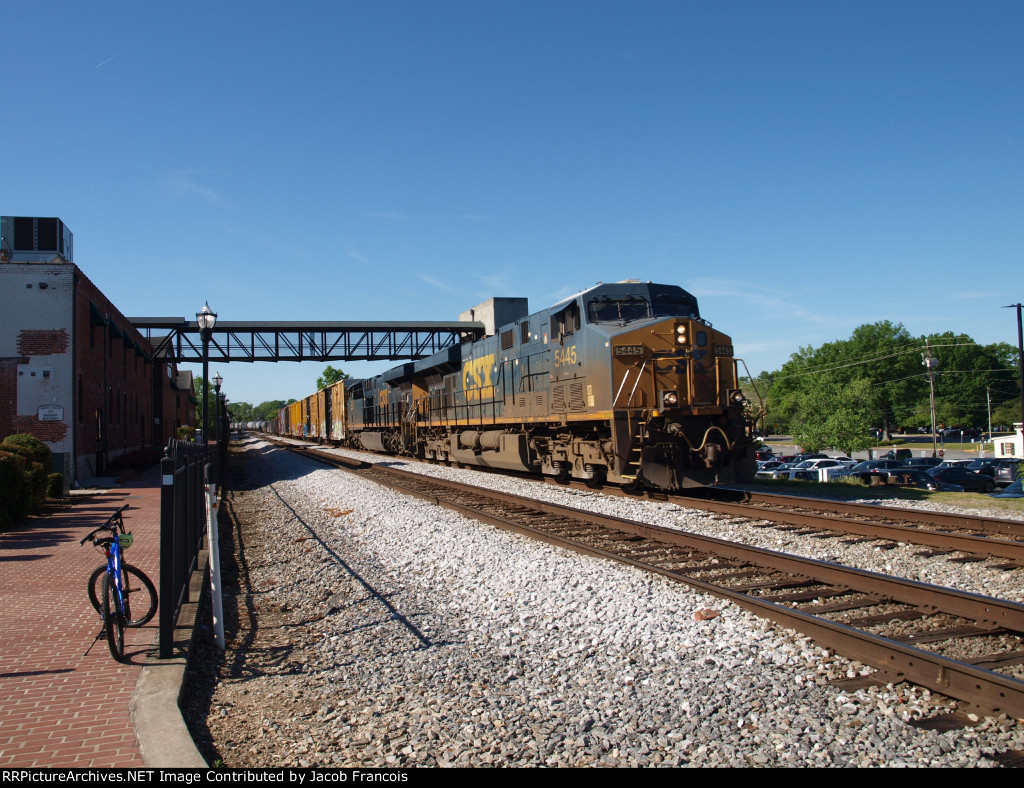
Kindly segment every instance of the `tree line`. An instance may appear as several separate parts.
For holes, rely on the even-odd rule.
[[[764,373],[747,383],[752,415],[761,431],[791,434],[801,447],[812,451],[831,446],[849,453],[875,445],[871,430],[882,429],[886,437],[898,429],[931,428],[931,388],[934,384],[935,419],[938,425],[987,428],[990,412],[993,426],[1020,421],[1020,391],[1017,349],[1006,343],[978,344],[969,336],[947,332],[913,337],[902,324],[883,321],[858,327],[848,339],[800,349],[778,370]]]

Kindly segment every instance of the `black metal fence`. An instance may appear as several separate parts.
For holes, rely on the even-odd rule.
[[[174,630],[177,614],[182,604],[189,602],[189,584],[191,574],[196,566],[206,527],[205,484],[216,455],[216,447],[197,445],[189,441],[171,440],[166,449],[166,455],[161,461],[162,488],[161,492],[160,575],[159,656],[163,659],[174,657]]]

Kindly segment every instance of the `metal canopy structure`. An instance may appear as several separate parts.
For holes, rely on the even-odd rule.
[[[484,324],[479,322],[270,322],[218,321],[212,331],[209,346],[209,362],[300,361],[415,360],[484,335]],[[203,348],[197,321],[179,317],[136,317],[128,319],[150,342],[158,359],[179,363],[203,361]]]

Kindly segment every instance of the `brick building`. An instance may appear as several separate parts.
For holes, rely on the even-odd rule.
[[[195,424],[195,400],[191,390],[191,376],[154,357],[151,345],[71,260],[71,235],[59,220],[3,217],[0,250],[0,439],[10,434],[31,433],[47,443],[54,454],[54,468],[64,473],[67,482],[103,475],[112,459],[127,452],[166,445],[179,426]],[[55,222],[57,233],[49,232]]]

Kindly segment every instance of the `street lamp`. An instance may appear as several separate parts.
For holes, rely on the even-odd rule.
[[[207,398],[209,343],[212,331],[216,323],[217,314],[211,310],[207,302],[196,316],[202,342],[203,380],[202,424],[203,434],[203,445],[208,445],[207,412]]]
[[[215,442],[219,445],[219,431],[221,414],[220,407],[220,391],[223,380],[218,371],[213,378],[213,382],[215,390],[214,427]]]

